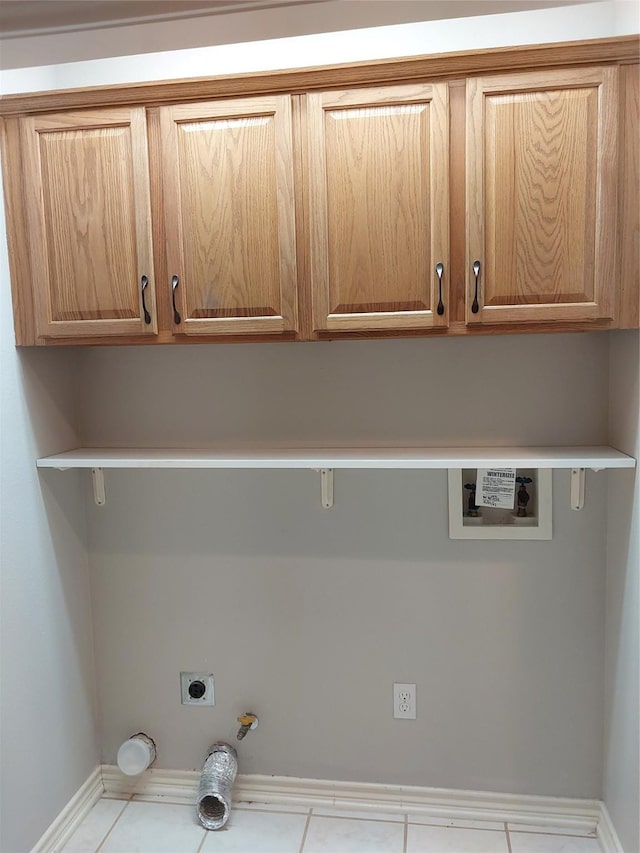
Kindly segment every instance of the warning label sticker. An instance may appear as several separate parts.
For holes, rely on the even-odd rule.
[[[480,506],[497,508],[514,509],[516,469],[478,468],[477,473],[475,503]]]

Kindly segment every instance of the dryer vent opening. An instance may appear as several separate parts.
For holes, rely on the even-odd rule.
[[[206,795],[200,803],[200,813],[207,821],[218,822],[225,822],[227,810],[225,804],[220,798],[215,795]]]

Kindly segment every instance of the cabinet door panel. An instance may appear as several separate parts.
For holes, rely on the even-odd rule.
[[[488,323],[545,320],[587,320],[613,317],[615,274],[617,115],[616,68],[598,68],[481,78],[468,81],[467,152],[467,211],[468,219],[467,268],[468,284],[467,321]],[[476,313],[473,309],[476,290],[472,264],[481,262]]]
[[[157,330],[154,293],[145,115],[143,109],[124,109],[24,118],[22,132],[25,149],[25,181],[37,334],[43,337],[155,334]],[[147,278],[144,290],[145,316],[142,297],[143,276]]]
[[[168,271],[180,279],[175,294],[180,323],[174,322],[174,332],[193,334],[266,334],[297,329],[295,221],[290,97],[278,96],[170,107],[161,110]]]
[[[447,325],[448,282],[448,89],[445,83],[311,94],[308,98],[309,146],[309,186],[311,262],[315,330],[405,329]],[[442,278],[435,273],[438,262],[442,264]]]

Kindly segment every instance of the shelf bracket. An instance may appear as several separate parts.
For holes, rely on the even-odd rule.
[[[320,469],[314,469],[319,472],[321,477],[321,502],[323,508],[329,508],[333,507],[334,499],[334,469],[330,468],[324,468]]]
[[[582,509],[584,505],[585,485],[585,468],[573,468],[571,471],[571,479],[570,496],[571,508],[577,511]]]
[[[106,502],[104,479],[104,468],[96,467],[91,469],[92,474],[94,501],[97,506],[104,506]]]

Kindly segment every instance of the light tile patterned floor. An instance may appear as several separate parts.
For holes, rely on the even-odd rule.
[[[59,853],[602,853],[596,837],[574,833],[561,827],[543,833],[534,826],[477,821],[451,820],[416,814],[382,814],[364,811],[260,805],[255,803],[234,805],[227,827],[219,832],[206,832],[197,821],[193,805],[154,798],[134,797],[130,799],[100,799]]]

